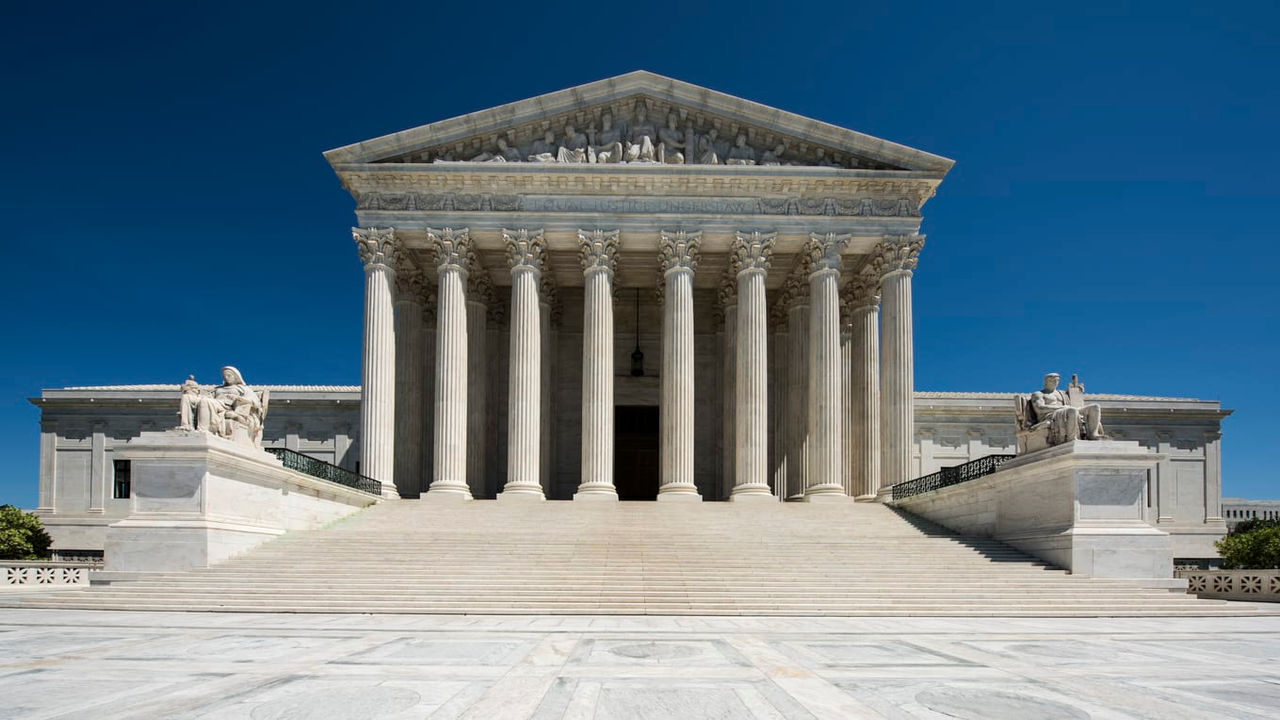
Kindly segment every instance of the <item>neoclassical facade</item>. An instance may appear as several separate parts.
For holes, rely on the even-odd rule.
[[[652,491],[660,502],[727,496],[729,500],[874,498],[881,488],[909,479],[912,453],[912,278],[923,243],[920,212],[953,163],[944,158],[655,75],[637,72],[332,150],[325,155],[357,203],[354,235],[365,274],[361,471],[408,496],[542,498],[572,484],[575,499],[608,499]],[[645,489],[631,471],[654,463],[637,456],[657,438],[656,487]],[[617,479],[619,441],[637,457]],[[496,488],[483,482],[495,460],[503,470]]]

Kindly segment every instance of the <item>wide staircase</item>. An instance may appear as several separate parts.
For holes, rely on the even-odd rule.
[[[443,504],[407,500],[380,504],[319,530],[289,534],[216,567],[15,600],[23,607],[95,609],[375,613],[525,614],[1065,616],[1253,614],[1253,606],[1207,600],[1127,582],[1078,578],[1048,567],[999,542],[966,538],[878,504],[819,505],[814,504],[502,503],[487,501]]]

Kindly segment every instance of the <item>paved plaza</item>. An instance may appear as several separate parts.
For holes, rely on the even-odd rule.
[[[1280,701],[1280,618],[831,618],[440,616],[163,613],[2,609],[0,615],[0,715],[4,718],[565,718],[1039,718],[1273,718]]]

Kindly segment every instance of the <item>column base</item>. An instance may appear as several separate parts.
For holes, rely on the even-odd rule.
[[[397,500],[402,499],[402,497],[393,485],[388,489],[388,484],[384,484],[381,491],[381,498],[384,500]]]
[[[509,485],[498,494],[496,499],[501,502],[521,501],[522,502],[540,502],[546,499],[541,486],[514,486]]]
[[[682,485],[670,489],[660,488],[659,493],[656,499],[659,502],[685,502],[694,503],[702,501],[702,497],[698,493],[695,487]]]
[[[865,494],[863,495],[859,495],[855,497],[855,502],[876,502],[878,498],[875,494]]]
[[[874,497],[876,502],[882,503],[882,504],[891,502],[893,497],[892,486],[886,486],[881,488],[880,488]]]
[[[619,499],[615,486],[610,485],[608,486],[580,486],[579,490],[573,496],[573,501],[594,501],[617,502]]]
[[[465,501],[471,501],[473,497],[468,486],[464,485],[433,483],[426,493],[421,493],[420,500],[427,501],[450,501],[454,502]]]
[[[777,499],[766,484],[757,484],[753,483],[734,487],[729,498],[731,502],[749,502],[762,501],[777,502]]]
[[[836,486],[820,487],[812,488],[804,495],[803,502],[831,503],[852,502],[853,498],[845,494],[842,487]]]

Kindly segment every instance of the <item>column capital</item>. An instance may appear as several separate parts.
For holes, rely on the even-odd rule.
[[[864,309],[875,309],[880,303],[880,279],[882,274],[880,270],[880,264],[873,258],[858,273],[854,275],[841,291],[841,301],[848,313],[852,313]]]
[[[456,270],[465,275],[469,273],[470,257],[472,250],[468,228],[455,229],[446,227],[441,229],[426,228],[427,235],[435,250],[437,263],[439,271]]]
[[[805,249],[808,257],[810,276],[831,272],[839,272],[841,263],[841,253],[849,241],[851,236],[847,234],[827,233],[810,233],[810,240]]]
[[[771,258],[777,233],[762,233],[757,231],[747,232],[740,231],[735,233],[735,241],[731,244],[730,259],[730,270],[735,276],[745,272],[767,272],[771,264]]]
[[[372,266],[380,266],[393,271],[398,248],[393,228],[362,228],[352,227],[353,238],[356,243],[360,261],[368,268]]]
[[[468,252],[467,259],[466,289],[468,297],[468,301],[481,303],[489,307],[495,304],[496,298],[488,272],[482,264],[478,253]]]
[[[910,234],[908,235],[894,235],[886,236],[875,248],[874,255],[882,277],[898,272],[910,273],[916,267],[919,254],[924,244],[925,236],[920,234]]]
[[[520,229],[514,230],[503,228],[502,233],[512,271],[525,270],[541,273],[544,266],[545,247],[543,239],[543,233],[541,229]]]
[[[396,296],[396,301],[422,304],[426,286],[426,281],[422,270],[407,252],[397,252],[394,258],[393,267],[395,272]]]
[[[619,230],[606,231],[601,229],[587,230],[578,229],[578,235],[580,246],[580,255],[584,276],[588,276],[596,272],[606,272],[612,280],[616,270],[616,256],[619,246]]]
[[[686,271],[692,273],[695,269],[700,257],[700,249],[701,231],[686,231],[682,230],[670,231],[662,230],[659,246],[659,258],[661,271],[664,276],[672,272]]]

